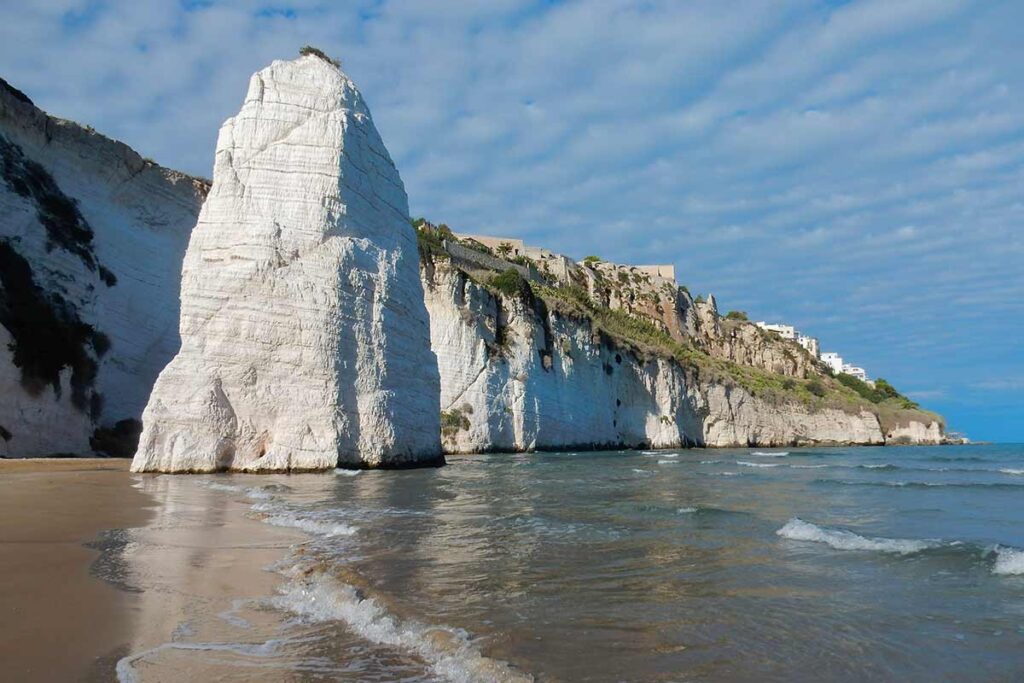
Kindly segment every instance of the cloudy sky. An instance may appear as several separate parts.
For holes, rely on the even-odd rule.
[[[790,322],[941,413],[975,439],[1024,441],[1024,45],[1024,4],[1015,0],[711,1],[317,1],[249,3],[231,0],[35,0],[6,8],[0,28],[0,74],[53,114],[86,123],[171,167],[209,177],[217,128],[239,108],[250,74],[275,58],[290,58],[307,42],[339,58],[363,91],[408,189],[412,212],[465,231],[514,236],[576,256],[592,254],[623,262],[671,262],[692,292],[714,292],[723,312],[738,308],[756,319]]]

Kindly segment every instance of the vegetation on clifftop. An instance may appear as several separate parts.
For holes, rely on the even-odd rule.
[[[300,56],[315,56],[327,62],[337,68],[341,69],[341,64],[340,60],[332,58],[320,49],[309,45],[304,45],[299,51]]]
[[[884,430],[923,416],[941,422],[941,417],[925,411],[882,378],[873,387],[849,375],[833,375],[823,366],[812,364],[815,373],[803,379],[713,356],[687,339],[681,341],[671,335],[656,321],[620,308],[613,308],[592,298],[588,290],[579,284],[541,284],[529,281],[513,268],[488,275],[484,272],[463,273],[496,296],[520,300],[544,318],[549,312],[588,321],[596,335],[637,357],[642,362],[656,357],[672,360],[694,373],[701,382],[740,387],[752,395],[771,404],[800,403],[810,410],[833,408],[852,413],[867,411],[877,414]],[[426,258],[435,255],[448,258],[443,246],[446,239],[493,256],[493,251],[470,240],[459,241],[444,224],[435,228],[421,218],[411,221],[417,230],[421,254]],[[745,311],[731,311],[721,319],[723,330],[751,324]],[[598,283],[606,282],[598,256],[585,259]],[[620,270],[609,283],[627,285],[628,275]],[[449,431],[456,427],[456,414],[448,415]],[[794,343],[792,353],[808,353]],[[561,353],[572,353],[562,345]],[[696,302],[703,302],[706,298],[698,296]],[[552,344],[544,345],[550,352]]]

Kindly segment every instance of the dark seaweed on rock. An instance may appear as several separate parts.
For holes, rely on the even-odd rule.
[[[80,410],[95,413],[99,405],[92,390],[97,371],[96,356],[110,346],[105,336],[80,320],[74,308],[58,294],[46,292],[35,282],[30,264],[19,254],[8,240],[0,238],[0,324],[8,330],[14,340],[10,344],[14,365],[20,369],[22,387],[36,396],[48,383],[60,395],[60,372],[65,367],[71,367],[72,404]]]
[[[116,284],[116,276],[97,262],[93,249],[94,232],[80,212],[75,201],[62,192],[53,178],[43,166],[25,156],[21,148],[0,134],[0,176],[11,191],[35,203],[38,219],[47,232],[47,249],[59,247],[77,255],[90,271],[99,271],[101,279],[109,287]]]
[[[142,424],[138,419],[129,418],[117,422],[111,427],[98,427],[90,439],[90,447],[98,453],[112,457],[132,457],[136,451],[142,430]]]

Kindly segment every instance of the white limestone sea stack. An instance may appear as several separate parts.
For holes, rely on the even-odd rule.
[[[409,223],[407,193],[356,86],[334,63],[312,53],[292,61],[277,61],[253,76],[241,112],[223,124],[218,138],[213,184],[193,232],[183,265],[181,291],[180,352],[159,376],[143,416],[143,431],[132,467],[134,471],[190,472],[323,470],[334,466],[397,467],[442,463],[439,417],[439,378],[419,274],[416,236]]]

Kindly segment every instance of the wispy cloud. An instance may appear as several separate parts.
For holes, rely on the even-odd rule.
[[[0,30],[2,74],[53,113],[89,123],[169,165],[208,175],[218,124],[238,109],[250,72],[311,42],[340,57],[362,88],[407,185],[413,210],[466,229],[525,237],[577,256],[592,253],[628,261],[671,261],[693,291],[714,291],[724,306],[793,322],[900,387],[948,386],[945,395],[926,387],[915,395],[955,411],[954,424],[1005,435],[1007,427],[986,420],[982,409],[957,403],[962,392],[980,391],[978,377],[1024,376],[1024,197],[1024,46],[1019,38],[1024,6],[1011,0],[921,0],[680,2],[640,0],[440,2],[298,0],[255,5],[241,0],[170,2],[39,0],[6,12]]]

